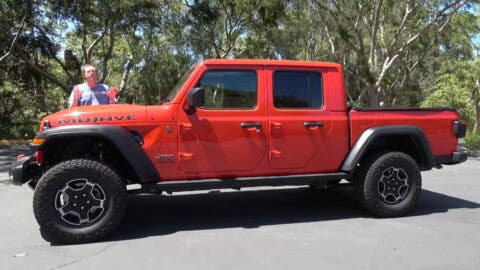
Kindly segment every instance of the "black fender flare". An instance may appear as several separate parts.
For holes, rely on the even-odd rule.
[[[139,179],[139,183],[155,183],[159,181],[159,175],[152,162],[143,150],[138,142],[132,133],[119,126],[101,125],[78,125],[74,126],[67,126],[48,129],[37,135],[35,138],[44,138],[45,142],[39,145],[32,145],[30,146],[32,150],[42,150],[49,143],[47,142],[59,138],[67,138],[87,136],[93,136],[102,138],[109,141],[116,146],[125,159],[129,162]]]
[[[369,146],[373,144],[377,138],[394,135],[406,136],[413,138],[420,149],[419,150],[422,156],[423,162],[419,165],[424,170],[430,170],[434,164],[434,160],[430,145],[426,136],[422,129],[417,126],[405,125],[399,125],[395,126],[383,126],[373,127],[365,130],[359,138],[342,164],[341,171],[352,173],[367,150]]]

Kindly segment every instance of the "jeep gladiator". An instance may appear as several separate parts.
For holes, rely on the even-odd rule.
[[[157,105],[145,106],[122,104],[76,107],[48,115],[42,119],[39,132],[30,145],[34,153],[30,156],[19,156],[10,169],[11,179],[17,186],[26,183],[34,188],[33,210],[43,236],[51,242],[79,243],[102,239],[118,225],[126,209],[126,196],[130,193],[150,193],[157,194],[184,191],[263,186],[306,185],[317,188],[332,187],[344,183],[353,185],[357,199],[367,210],[380,217],[394,217],[404,215],[413,209],[418,202],[421,190],[421,171],[465,161],[468,154],[458,149],[457,140],[465,135],[466,125],[454,109],[348,109],[342,71],[340,64],[320,62],[265,60],[207,60],[200,63],[183,76],[167,98]]]

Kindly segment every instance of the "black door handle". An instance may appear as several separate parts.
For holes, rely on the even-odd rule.
[[[323,127],[323,122],[305,122],[304,125],[304,127]]]
[[[245,122],[240,124],[241,128],[261,128],[262,124],[258,122],[254,122],[250,123],[249,122]]]

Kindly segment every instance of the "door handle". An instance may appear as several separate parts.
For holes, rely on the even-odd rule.
[[[323,122],[304,122],[304,127],[308,128],[317,127],[323,127]]]
[[[261,128],[262,124],[258,122],[254,122],[250,123],[251,122],[244,122],[240,124],[241,128],[250,129],[250,128],[254,128],[258,129]]]
[[[270,122],[270,127],[273,128],[281,128],[282,124],[281,122]]]

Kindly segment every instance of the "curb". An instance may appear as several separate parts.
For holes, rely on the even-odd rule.
[[[2,139],[1,141],[0,139],[0,145],[7,145],[24,144],[30,144],[31,142],[31,140],[6,140]]]

